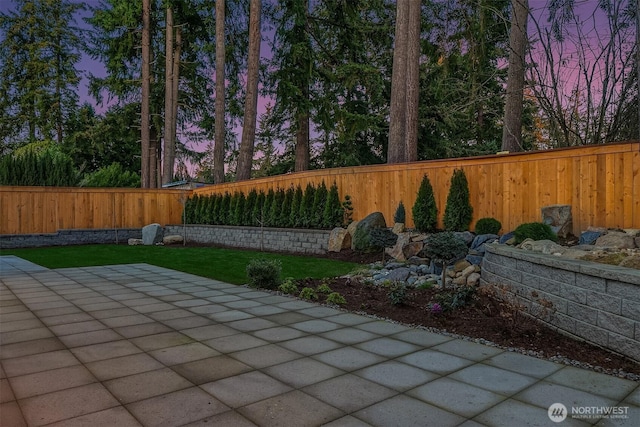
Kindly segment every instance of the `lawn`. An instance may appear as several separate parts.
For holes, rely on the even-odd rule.
[[[63,268],[123,264],[144,263],[155,265],[235,284],[246,284],[246,265],[255,258],[280,259],[282,266],[282,277],[292,277],[296,279],[334,277],[346,274],[356,268],[358,264],[318,258],[252,251],[206,247],[145,246],[105,245],[88,245],[84,246],[67,246],[39,248],[0,250],[0,255],[14,255],[48,268]]]

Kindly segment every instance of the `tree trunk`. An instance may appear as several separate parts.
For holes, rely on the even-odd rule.
[[[501,149],[505,151],[516,152],[523,150],[522,139],[522,119],[524,84],[525,58],[527,39],[528,0],[512,0],[512,13],[509,43],[510,47],[506,94],[502,144]]]
[[[166,14],[165,37],[165,96],[164,119],[164,162],[162,172],[162,183],[166,184],[172,181],[175,155],[175,148],[171,130],[173,121],[173,80],[174,76],[173,69],[174,41],[174,34],[173,12],[171,7],[167,5]]]
[[[637,97],[636,102],[638,111],[637,112],[638,141],[640,141],[640,0],[637,0],[636,3],[637,6],[636,11],[636,56],[637,90]]]
[[[398,1],[396,7],[395,46],[394,44],[390,112],[389,135],[388,145],[387,164],[406,162],[405,144],[406,126],[406,84],[408,41],[408,30],[410,19],[410,1]]]
[[[251,175],[253,157],[257,115],[258,79],[261,34],[260,29],[261,0],[251,0],[250,5],[249,36],[248,68],[247,73],[247,85],[243,126],[243,130],[238,161],[236,180],[241,181],[250,179]]]
[[[150,155],[150,8],[150,0],[143,0],[142,5],[143,24],[142,33],[142,61],[141,72],[142,84],[141,105],[141,184],[142,188],[150,188],[151,180],[151,161],[155,162],[155,158]]]
[[[174,56],[173,67],[173,98],[172,96],[173,103],[172,108],[173,110],[172,114],[171,133],[174,150],[174,162],[175,160],[175,151],[177,132],[177,120],[179,104],[179,94],[180,72],[181,53],[182,41],[182,27],[176,27]]]
[[[308,170],[310,158],[309,147],[310,132],[309,129],[309,115],[306,113],[298,113],[298,128],[296,134],[295,159],[295,164],[294,170],[295,172]]]
[[[221,0],[216,0],[216,89],[215,112],[215,141],[213,157],[213,175],[214,183],[224,183],[224,177],[225,117],[225,2]]]
[[[405,161],[409,162],[418,160],[418,124],[419,90],[420,36],[421,12],[421,0],[410,0],[409,19],[407,34],[407,61],[406,86],[405,139]]]

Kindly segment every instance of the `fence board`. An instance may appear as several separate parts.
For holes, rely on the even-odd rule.
[[[199,195],[240,191],[246,194],[253,189],[265,191],[299,185],[304,189],[308,182],[318,186],[323,179],[327,186],[337,183],[341,199],[347,194],[352,197],[355,219],[360,219],[374,211],[381,211],[390,225],[399,201],[404,202],[408,227],[413,226],[412,209],[422,177],[429,176],[435,194],[441,228],[452,172],[458,168],[464,169],[469,183],[471,203],[474,209],[474,222],[481,217],[494,217],[502,222],[505,232],[524,222],[540,221],[540,207],[551,204],[569,204],[573,206],[574,230],[576,234],[590,226],[640,228],[640,141],[537,152],[457,159],[449,159],[401,164],[351,167],[301,172],[234,183],[218,184],[197,189],[192,192]],[[184,198],[192,194],[191,190],[95,189],[81,188],[17,187],[0,187],[0,234],[21,234],[51,232],[66,228],[93,228],[140,227],[148,223],[172,224],[180,223]]]

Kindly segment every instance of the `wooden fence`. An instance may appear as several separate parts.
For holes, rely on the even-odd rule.
[[[436,198],[441,226],[452,173],[457,168],[464,169],[469,185],[471,203],[474,209],[474,222],[481,217],[494,217],[502,222],[505,232],[524,222],[540,221],[540,207],[554,204],[569,204],[573,206],[574,235],[590,226],[640,228],[640,141],[526,153],[469,158],[317,170],[205,187],[194,190],[90,189],[82,188],[0,187],[0,234],[20,234],[54,232],[59,229],[82,228],[141,227],[149,223],[172,224],[181,223],[182,200],[192,193],[201,195],[226,192],[276,189],[299,185],[303,188],[309,183],[318,184],[324,180],[328,187],[335,181],[341,196],[350,195],[354,205],[354,219],[360,219],[373,211],[381,211],[390,224],[398,203],[402,200],[406,208],[408,227],[413,225],[411,211],[423,175],[429,176]]]
[[[381,211],[389,223],[393,221],[393,215],[399,202],[403,202],[406,208],[408,227],[413,225],[411,211],[423,176],[427,174],[434,189],[441,227],[452,174],[455,169],[462,168],[468,180],[474,220],[484,217],[494,217],[503,223],[503,231],[512,230],[521,223],[541,220],[540,207],[554,204],[571,204],[573,209],[574,235],[590,226],[629,228],[640,228],[640,142],[630,142],[526,153],[384,165],[354,167],[318,170],[205,187],[193,191],[196,195],[241,191],[247,194],[251,189],[264,190],[300,185],[303,189],[309,181],[317,186],[323,179],[328,187],[335,181],[341,196],[350,195],[353,201],[355,219],[360,219],[374,211]]]
[[[95,188],[18,187],[10,187],[2,186],[0,190],[0,234],[16,234],[49,233],[62,229],[88,229],[141,227],[149,223],[172,224],[181,223],[183,206],[181,201],[190,195],[190,190],[149,190],[113,188],[109,189]]]

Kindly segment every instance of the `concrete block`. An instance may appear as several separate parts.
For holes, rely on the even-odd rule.
[[[516,268],[520,271],[524,273],[532,273],[533,275],[535,266],[532,262],[521,260],[517,260]]]
[[[560,295],[560,289],[561,283],[544,277],[540,277],[538,283],[538,289],[550,293],[554,295]]]
[[[640,341],[634,340],[615,333],[609,333],[608,347],[618,352],[630,357],[636,361],[640,361]]]
[[[559,296],[568,300],[576,302],[582,304],[586,304],[587,292],[583,289],[571,285],[561,284],[560,289]]]
[[[620,316],[605,312],[601,311],[597,313],[598,315],[597,325],[600,327],[612,332],[628,337],[633,338],[634,336],[634,322],[631,320]]]
[[[568,316],[585,323],[593,325],[597,325],[598,314],[598,310],[578,304],[571,302],[569,302],[567,306],[568,311],[567,312]]]
[[[575,334],[576,320],[564,314],[556,313],[556,315],[551,319],[550,323],[559,328],[565,331],[570,333]]]
[[[617,281],[607,281],[607,294],[618,296],[624,299],[628,299],[633,301],[640,302],[640,286],[633,284]]]
[[[586,305],[593,307],[599,310],[606,311],[615,314],[623,314],[621,310],[622,306],[622,299],[619,297],[613,296],[603,293],[591,291],[587,291]]]
[[[606,347],[608,343],[608,332],[591,324],[585,323],[580,321],[576,321],[576,325],[575,334],[576,335],[590,342],[601,346]]]
[[[628,300],[621,300],[621,310],[620,314],[625,317],[633,320],[640,321],[640,303]]]

